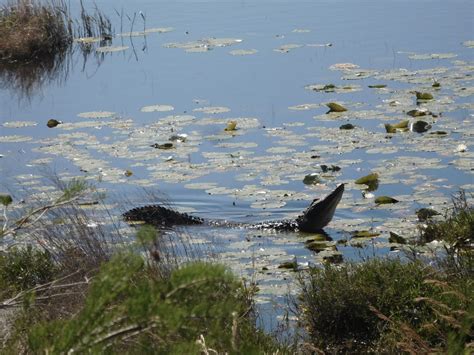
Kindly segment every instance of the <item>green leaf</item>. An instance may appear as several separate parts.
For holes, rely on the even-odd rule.
[[[398,130],[406,131],[408,128],[409,120],[403,120],[395,124],[385,124],[385,128],[387,133],[394,133]]]
[[[10,205],[13,201],[11,195],[2,195],[4,194],[0,195],[0,203],[6,207],[6,206]]]
[[[348,123],[349,124],[344,124],[339,127],[339,129],[344,130],[350,130],[355,128],[356,127],[352,124]]]
[[[367,184],[367,185],[378,181],[379,176],[378,173],[372,173],[370,174],[357,179],[355,182],[357,184]]]
[[[368,230],[364,230],[362,231],[356,231],[351,234],[352,238],[371,238],[376,237],[380,235],[380,233],[376,232],[366,231]]]
[[[388,232],[390,233],[389,242],[392,243],[402,244],[406,244],[406,242],[405,238],[393,232]]]
[[[303,183],[307,185],[313,185],[318,184],[322,182],[318,174],[317,173],[313,173],[305,176],[303,180]]]
[[[398,203],[399,201],[389,196],[380,196],[375,199],[375,203],[378,204],[389,204]]]
[[[431,100],[433,99],[433,95],[431,93],[421,92],[415,91],[417,100]]]
[[[331,103],[327,103],[326,106],[329,107],[330,110],[327,112],[342,112],[347,111],[347,109],[341,105],[337,103],[333,102],[329,102]]]

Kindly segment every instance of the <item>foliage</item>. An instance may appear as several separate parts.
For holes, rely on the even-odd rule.
[[[38,325],[31,330],[29,337],[30,350],[34,352],[63,353],[72,351],[113,352],[118,349],[128,349],[132,352],[136,351],[166,353],[197,353],[203,350],[203,346],[220,352],[249,353],[260,351],[266,346],[270,350],[273,345],[255,330],[253,318],[249,316],[251,308],[246,292],[230,272],[223,267],[204,263],[193,263],[173,272],[168,280],[150,278],[142,258],[133,254],[116,255],[110,262],[104,264],[92,285],[83,309],[76,317],[66,321],[57,321]]]
[[[57,268],[52,259],[50,254],[46,251],[35,249],[28,245],[26,248],[13,248],[6,253],[0,255],[0,290],[0,296],[7,296],[3,293],[10,293],[16,291],[26,290],[40,284],[51,281],[57,273]]]
[[[28,60],[45,56],[51,56],[68,48],[72,42],[72,27],[67,15],[65,2],[59,1],[53,1],[49,3],[44,3],[34,0],[18,0],[10,2],[3,6],[0,15],[0,58],[12,60]]]
[[[427,243],[434,240],[445,241],[452,246],[457,247],[461,247],[468,245],[473,242],[474,232],[474,207],[468,203],[465,193],[461,191],[458,196],[453,197],[453,208],[445,214],[445,218],[441,221],[427,219],[427,227],[423,229],[420,239],[420,243]]]
[[[472,327],[474,318],[472,296],[474,289],[471,278],[464,273],[456,275],[446,274],[444,270],[435,269],[418,261],[406,262],[388,259],[374,259],[358,264],[347,264],[339,267],[328,265],[323,269],[312,268],[306,278],[301,279],[302,287],[299,309],[302,322],[308,333],[311,347],[333,352],[365,352],[370,351],[396,353],[401,351],[412,353],[461,353],[468,348],[473,339]]]

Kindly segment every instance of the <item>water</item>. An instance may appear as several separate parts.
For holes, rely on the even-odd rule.
[[[4,81],[0,94],[0,136],[31,137],[28,141],[9,143],[3,137],[0,148],[1,188],[20,194],[20,185],[28,184],[38,193],[43,166],[34,160],[48,158],[46,165],[60,175],[86,177],[113,196],[125,196],[135,204],[148,203],[139,192],[143,186],[161,191],[178,207],[192,207],[201,216],[247,221],[282,218],[297,215],[313,198],[325,195],[339,183],[348,183],[344,199],[333,222],[327,229],[334,241],[327,255],[335,252],[334,247],[348,260],[389,253],[388,232],[393,231],[411,238],[416,234],[415,209],[431,205],[438,210],[448,207],[450,196],[461,188],[474,192],[473,177],[472,48],[461,44],[472,39],[474,3],[468,1],[323,1],[301,2],[259,1],[220,2],[102,1],[97,4],[114,22],[115,30],[130,30],[130,20],[115,15],[114,8],[130,15],[142,11],[146,17],[145,28],[174,27],[171,32],[138,37],[115,38],[113,45],[130,46],[125,51],[90,57],[85,65],[79,51],[73,55],[67,79],[47,83],[26,98]],[[262,233],[252,231],[204,230],[187,231],[209,245],[221,259],[243,275],[255,274],[262,284],[263,294],[278,294],[290,273],[277,268],[280,263],[296,257],[301,266],[320,262],[325,253],[315,254],[304,248],[304,242],[310,235]],[[436,101],[424,106],[441,117],[421,117],[433,125],[432,130],[448,131],[448,137],[436,138],[411,132],[397,133],[387,139],[383,124],[411,118],[403,112],[417,107],[412,90],[433,91]],[[397,205],[381,207],[363,198],[353,180],[372,171],[380,172],[381,184],[375,195],[389,195],[401,200]],[[168,43],[182,43],[211,37],[239,39],[243,41],[228,47],[217,47],[204,53],[188,53],[180,48],[165,48]],[[348,74],[364,70],[378,71],[361,80],[341,80],[346,73],[328,68],[336,63],[353,63],[361,67]],[[320,171],[320,164],[334,164],[343,168],[339,173],[323,174],[323,185],[307,186],[302,183],[304,175]],[[166,142],[168,137],[176,132],[189,134],[188,141],[167,152],[152,148],[150,144]],[[307,84],[331,84],[339,87],[360,85],[360,89],[344,93],[321,93],[304,89]],[[349,108],[349,116],[329,117],[324,102],[339,101]],[[350,232],[365,229],[381,232],[374,240],[351,241]],[[167,115],[194,115],[190,122],[159,125]],[[112,111],[115,118],[89,119],[76,116],[89,111]],[[174,106],[174,111],[142,113],[141,107],[158,104]],[[444,59],[416,60],[409,56],[429,53],[453,54]],[[222,106],[231,110],[217,115],[192,110],[208,106]],[[4,127],[10,121],[35,121],[37,126],[19,128]],[[223,131],[230,119],[239,121],[235,135]],[[288,107],[309,103],[320,105],[310,110],[293,110]],[[236,49],[257,50],[255,54],[241,56],[228,54]],[[46,128],[46,123],[51,117],[66,123],[53,129]],[[286,44],[302,45],[283,54],[274,50]],[[347,121],[358,127],[348,133],[337,128]],[[69,126],[82,122],[97,122],[96,127],[85,128]],[[395,79],[378,78],[389,70],[398,71]],[[144,22],[138,14],[133,30],[142,31]],[[400,75],[400,67],[413,74],[411,83]],[[214,184],[207,187],[190,189],[184,185],[192,183]],[[431,88],[431,79],[441,81],[441,90]],[[372,84],[386,84],[388,89],[369,89]],[[467,152],[457,152],[459,144],[467,145]],[[129,179],[122,174],[127,168],[134,173]],[[399,100],[400,106],[391,107],[388,102]]]

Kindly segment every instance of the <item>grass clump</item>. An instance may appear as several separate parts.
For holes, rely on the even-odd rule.
[[[416,324],[420,317],[429,312],[427,307],[416,303],[414,299],[422,292],[432,287],[423,283],[428,274],[427,270],[419,263],[405,264],[398,260],[373,259],[361,264],[346,264],[339,267],[327,265],[322,269],[312,268],[306,278],[302,280],[301,306],[303,321],[310,337],[314,341],[312,345],[325,350],[355,350],[370,349],[375,343],[379,337],[383,327],[383,321],[370,309],[371,305],[381,312],[397,318],[408,320],[411,324]]]
[[[388,259],[374,259],[358,264],[346,264],[339,267],[328,265],[323,269],[313,268],[303,280],[299,306],[300,318],[308,334],[307,346],[312,349],[319,349],[328,353],[369,352],[448,353],[462,353],[468,349],[473,340],[474,307],[471,297],[474,291],[472,277],[466,277],[462,274],[455,275],[426,265],[418,261],[406,262]]]
[[[247,291],[225,267],[200,262],[187,265],[174,271],[168,279],[152,278],[144,259],[134,253],[118,254],[102,267],[92,284],[83,308],[77,315],[68,320],[55,321],[37,325],[29,332],[28,339],[29,350],[33,352],[64,353],[90,351],[100,353],[107,351],[112,353],[118,350],[131,352],[170,353],[208,353],[214,350],[220,353],[251,353],[275,350],[276,346],[256,330]]]
[[[0,254],[0,296],[6,296],[10,295],[14,292],[23,291],[31,288],[39,284],[43,284],[52,280],[58,272],[57,267],[52,259],[50,254],[46,251],[35,249],[28,245],[26,248],[12,248],[6,253]]]
[[[427,243],[435,240],[448,242],[446,243],[457,248],[461,248],[469,246],[473,242],[474,234],[474,207],[468,203],[465,193],[461,191],[458,196],[453,197],[453,207],[449,210],[442,221],[427,219],[427,225],[422,231],[420,239],[420,243]]]
[[[0,15],[0,59],[4,60],[17,61],[32,60],[36,58],[50,57],[54,56],[59,52],[63,52],[68,49],[72,42],[73,38],[73,30],[71,21],[69,19],[65,2],[58,0],[52,0],[46,3],[35,0],[17,0],[8,2],[1,8]]]

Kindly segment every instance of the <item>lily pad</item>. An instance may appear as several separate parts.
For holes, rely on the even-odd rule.
[[[243,50],[245,49],[242,49],[238,50],[233,50],[228,53],[234,56],[243,56],[255,54],[259,51],[255,49]]]
[[[228,131],[235,131],[237,126],[237,121],[233,120],[232,120],[228,122],[226,128],[223,130]]]
[[[416,211],[416,214],[419,220],[419,221],[423,222],[429,219],[434,216],[439,215],[440,215],[440,213],[432,209],[428,208],[421,208]]]
[[[382,204],[389,204],[398,203],[399,201],[392,197],[388,196],[380,196],[375,199],[375,203],[379,205]]]
[[[389,239],[389,243],[406,244],[406,239],[403,237],[393,232],[389,232],[390,236]]]
[[[156,143],[152,145],[151,146],[151,147],[159,149],[163,149],[165,150],[174,148],[174,147],[173,143],[166,143],[160,144]]]
[[[173,111],[174,109],[174,107],[170,105],[153,105],[151,106],[145,106],[140,109],[141,112],[162,112]]]
[[[11,195],[4,194],[0,194],[0,204],[1,204],[6,207],[6,206],[10,205],[13,201]]]
[[[382,84],[377,84],[373,85],[368,85],[369,88],[384,88],[388,85]]]
[[[423,133],[428,131],[431,127],[432,126],[428,123],[424,121],[419,120],[414,122],[410,125],[410,127],[411,131],[419,133]]]
[[[280,269],[288,269],[297,270],[298,266],[296,261],[287,261],[282,263],[277,267]]]
[[[322,181],[318,173],[313,173],[305,176],[303,180],[303,183],[307,185],[313,185],[320,184]]]
[[[52,128],[56,127],[57,126],[62,123],[62,122],[55,119],[49,119],[47,122],[47,127]]]
[[[130,47],[126,46],[102,46],[104,47],[100,47],[96,48],[96,52],[101,53],[118,52],[127,50]]]
[[[15,128],[32,127],[37,125],[37,122],[31,121],[11,121],[7,122],[5,122],[1,125],[4,127],[9,128]]]
[[[433,99],[433,95],[431,93],[423,92],[419,92],[417,91],[415,92],[417,100],[431,100]]]
[[[354,231],[351,235],[352,238],[373,238],[378,236],[381,234],[378,232],[374,232],[366,230],[363,230],[359,231]]]
[[[80,113],[77,115],[78,117],[95,119],[104,118],[110,118],[116,115],[116,113],[115,112],[103,111],[93,111],[89,112],[86,112]]]
[[[344,124],[339,127],[339,129],[344,130],[351,130],[355,128],[356,127],[352,124],[348,123],[349,124]]]
[[[358,178],[355,182],[355,184],[365,184],[367,185],[375,182],[378,181],[379,176],[378,173],[371,173],[371,174]]]
[[[329,111],[327,112],[343,112],[347,111],[347,109],[341,105],[337,103],[333,102],[329,102],[331,103],[327,103],[326,106],[329,107]]]
[[[310,250],[315,252],[318,253],[328,248],[329,246],[326,242],[322,241],[310,240],[305,242],[305,247]]]
[[[398,123],[394,124],[386,124],[384,125],[387,133],[396,133],[397,130],[405,131],[409,130],[408,129],[409,120],[403,120]]]
[[[407,116],[408,115],[412,117],[420,117],[425,116],[430,114],[432,113],[425,109],[415,109],[407,112]]]

